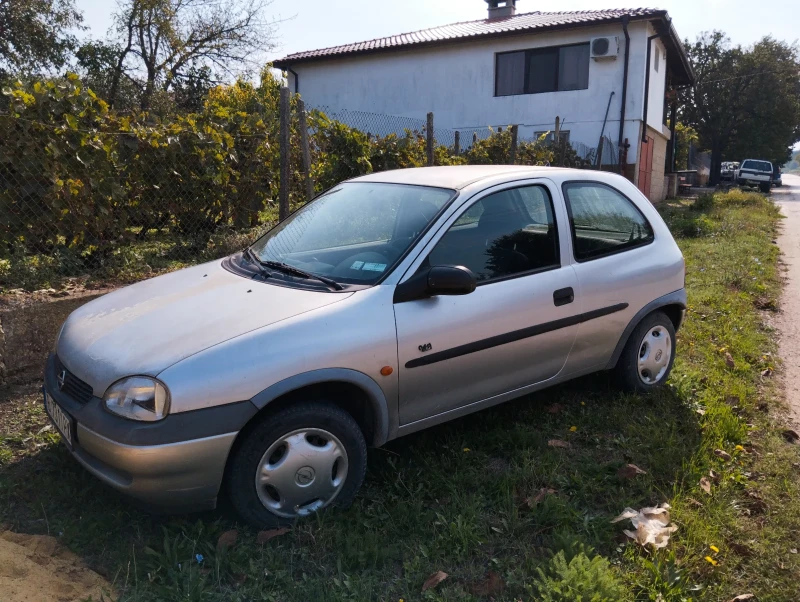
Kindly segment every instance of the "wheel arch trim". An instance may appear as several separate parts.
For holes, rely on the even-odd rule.
[[[255,395],[250,401],[260,410],[273,401],[287,394],[307,386],[334,382],[351,384],[359,388],[365,395],[373,413],[374,419],[374,431],[372,445],[378,448],[389,440],[389,407],[384,392],[372,378],[361,372],[355,370],[343,368],[325,368],[302,373],[289,377],[270,386]]]
[[[685,309],[687,306],[687,294],[685,288],[667,294],[652,301],[639,310],[630,321],[623,332],[605,369],[609,370],[615,367],[632,332],[641,321],[645,317],[654,311],[666,306],[677,305]],[[675,329],[677,331],[680,325],[680,321]]]

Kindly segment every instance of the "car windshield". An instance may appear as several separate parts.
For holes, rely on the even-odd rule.
[[[770,163],[765,161],[751,160],[746,160],[742,166],[743,169],[747,169],[757,171],[768,172],[772,172],[772,167]]]
[[[340,184],[289,217],[253,244],[250,249],[263,262],[279,262],[300,270],[332,279],[339,283],[360,284],[375,284],[402,257],[441,209],[455,194],[454,190],[409,185],[363,182],[351,182]]]

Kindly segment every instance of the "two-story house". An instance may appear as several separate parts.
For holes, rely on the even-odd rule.
[[[467,131],[480,127],[518,124],[521,137],[554,130],[557,117],[563,134],[572,142],[596,148],[603,135],[619,146],[618,169],[638,185],[653,202],[666,197],[665,172],[671,167],[673,133],[667,125],[669,116],[674,123],[675,105],[667,102],[672,89],[693,84],[694,78],[687,56],[666,11],[655,9],[620,9],[571,12],[516,12],[516,0],[488,0],[488,18],[330,48],[298,52],[273,63],[287,73],[289,86],[310,105],[424,119],[428,112],[434,112],[436,127]]]

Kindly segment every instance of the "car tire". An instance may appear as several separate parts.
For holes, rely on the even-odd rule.
[[[660,311],[656,311],[643,318],[630,335],[614,370],[614,379],[618,387],[627,392],[648,393],[662,386],[666,381],[673,366],[675,355],[675,331],[673,323],[667,315]]]
[[[762,193],[769,193],[771,188],[770,184],[761,184],[760,183],[759,188]]]
[[[300,402],[273,413],[267,412],[243,433],[244,438],[237,446],[231,459],[226,483],[229,497],[240,517],[255,528],[271,528],[291,525],[300,517],[313,514],[329,506],[344,508],[351,504],[363,482],[367,463],[367,447],[361,430],[351,415],[332,403]]]

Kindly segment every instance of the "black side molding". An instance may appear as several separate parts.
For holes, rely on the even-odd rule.
[[[414,359],[404,365],[408,369],[432,364],[517,341],[571,326],[593,319],[621,311],[628,307],[628,303],[620,303],[614,305],[579,314],[491,337]]]

